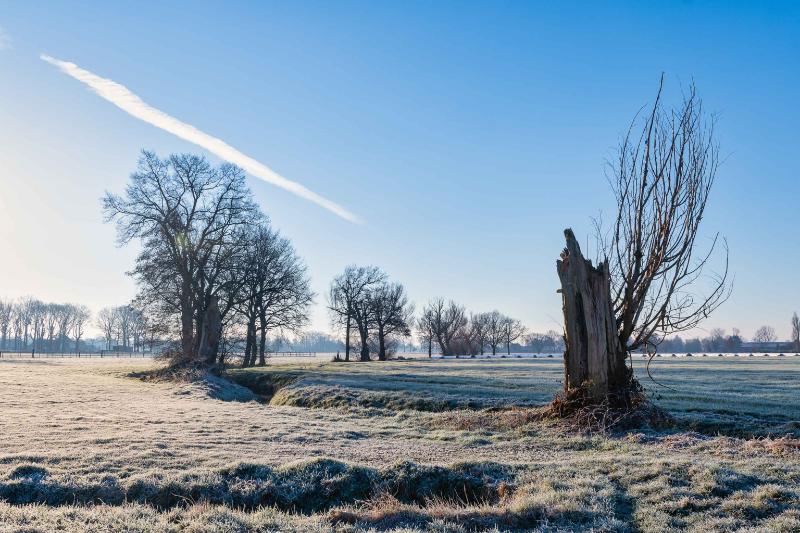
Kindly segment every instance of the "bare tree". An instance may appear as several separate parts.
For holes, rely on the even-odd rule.
[[[10,300],[0,300],[0,349],[6,349],[8,337],[13,325],[14,303]]]
[[[47,342],[43,349],[50,352],[54,351],[57,328],[58,321],[61,310],[64,306],[54,303],[45,304],[44,310],[45,314],[45,330],[47,337]]]
[[[535,353],[541,353],[548,352],[552,353],[564,350],[563,335],[553,330],[551,330],[546,333],[532,333],[525,336],[525,343],[530,350]]]
[[[42,341],[44,337],[46,317],[47,317],[47,304],[39,300],[32,300],[30,310],[31,323],[33,327],[32,342],[32,349],[39,352],[44,351],[42,344]]]
[[[85,332],[85,325],[91,320],[91,311],[84,305],[79,305],[74,307],[71,317],[70,327],[75,343],[75,352],[80,352],[80,342]]]
[[[114,308],[115,318],[114,322],[116,339],[118,344],[125,350],[129,349],[131,345],[130,341],[135,327],[135,323],[139,316],[139,312],[131,305],[125,305]]]
[[[504,342],[504,323],[506,318],[503,314],[496,310],[486,314],[486,326],[487,342],[492,351],[492,355],[496,355],[498,347]]]
[[[502,322],[502,330],[503,340],[506,345],[508,355],[510,355],[510,348],[511,344],[523,336],[525,332],[525,328],[520,321],[506,316]]]
[[[378,359],[384,362],[387,358],[387,339],[396,335],[405,337],[410,335],[410,324],[412,320],[413,306],[409,301],[403,285],[396,283],[383,282],[370,291],[369,296],[370,309],[373,315],[378,344]]]
[[[416,323],[417,335],[422,346],[427,346],[428,357],[432,358],[432,347],[434,339],[433,328],[433,315],[430,309],[426,308],[419,317]]]
[[[488,329],[489,313],[480,313],[471,316],[469,320],[469,327],[471,331],[470,337],[473,339],[477,347],[477,351],[480,355],[484,355],[486,346],[488,342],[489,333]]]
[[[21,348],[27,351],[31,325],[33,324],[35,311],[38,301],[31,297],[26,297],[17,303],[17,316],[19,332],[19,336],[21,341]]]
[[[96,322],[97,328],[101,330],[106,342],[106,349],[110,350],[112,345],[112,341],[114,338],[115,332],[117,328],[116,324],[117,316],[114,308],[107,307],[100,310],[97,315]]]
[[[306,266],[296,254],[290,242],[263,222],[248,234],[248,243],[244,256],[243,287],[236,306],[245,323],[246,334],[244,366],[253,366],[257,353],[260,365],[266,364],[266,339],[269,331],[277,329],[283,332],[297,332],[308,321],[308,308],[313,301],[314,294],[311,290]]]
[[[59,341],[58,351],[65,352],[70,332],[71,331],[75,316],[79,306],[72,304],[66,304],[59,307],[57,321],[57,337]]]
[[[345,329],[345,360],[350,361],[351,331],[354,325],[358,326],[359,333],[361,340],[361,360],[369,360],[368,336],[369,322],[368,300],[367,295],[373,287],[385,281],[386,275],[376,267],[372,266],[362,267],[351,265],[331,282],[328,299],[328,308],[335,324]],[[360,325],[357,318],[361,318]]]
[[[793,344],[793,348],[797,351],[800,350],[800,318],[796,312],[794,312],[791,321],[791,340]]]
[[[133,273],[140,287],[140,299],[147,303],[157,303],[174,314],[180,322],[181,356],[188,361],[203,359],[203,363],[214,363],[217,354],[213,346],[200,357],[202,339],[219,338],[220,331],[206,331],[205,326],[212,309],[224,316],[227,307],[218,305],[224,291],[234,292],[223,281],[235,282],[236,278],[228,276],[233,258],[241,249],[244,229],[258,220],[260,215],[245,184],[243,170],[228,164],[214,168],[202,157],[185,154],[171,156],[163,161],[151,152],[143,152],[136,172],[132,174],[124,197],[106,193],[103,204],[107,220],[116,220],[119,243],[124,244],[138,238],[144,244]]]
[[[371,309],[370,290],[364,292],[352,302],[352,315],[360,343],[360,348],[359,361],[365,362],[370,360],[370,334],[375,324],[375,316]]]
[[[753,342],[766,343],[777,342],[777,335],[775,330],[772,326],[764,325],[757,329],[753,337]]]
[[[439,346],[441,351],[442,355],[453,355],[453,341],[458,337],[462,330],[467,324],[468,319],[464,307],[452,301],[445,301],[441,297],[430,302],[424,310],[423,315],[429,313],[431,322],[433,337]]]
[[[637,389],[632,371],[625,363],[629,352],[673,333],[692,329],[726,300],[730,290],[726,252],[722,272],[713,276],[705,296],[697,296],[697,284],[719,239],[715,236],[706,252],[697,254],[696,240],[719,163],[718,148],[713,136],[713,122],[705,117],[700,100],[692,84],[678,109],[666,110],[662,102],[663,77],[654,105],[644,116],[637,116],[622,141],[610,178],[617,203],[617,218],[608,236],[598,231],[600,251],[606,258],[595,267],[583,256],[572,230],[565,230],[566,246],[557,265],[561,286],[565,323],[565,392],[568,397],[592,403],[607,401],[614,405],[630,407]]]

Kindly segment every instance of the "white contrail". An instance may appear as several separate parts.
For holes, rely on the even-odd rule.
[[[134,117],[201,147],[223,159],[240,167],[249,173],[267,182],[282,188],[298,196],[314,203],[353,223],[359,223],[360,219],[355,215],[336,203],[321,196],[298,183],[283,177],[258,161],[246,155],[224,142],[149,105],[126,87],[111,80],[96,75],[70,62],[64,61],[42,54],[41,59],[57,67],[64,73],[83,83],[100,96]]]

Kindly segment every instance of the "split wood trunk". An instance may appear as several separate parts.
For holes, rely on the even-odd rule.
[[[632,383],[630,370],[626,364],[626,352],[618,336],[611,298],[608,264],[602,261],[595,269],[590,260],[585,259],[571,229],[565,229],[566,247],[556,265],[561,284],[565,327],[565,347],[564,360],[565,372],[564,391],[568,397],[582,396],[590,403],[598,403],[607,400],[614,404],[627,403]]]

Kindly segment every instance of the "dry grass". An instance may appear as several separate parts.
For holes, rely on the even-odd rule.
[[[800,363],[789,358],[739,366],[715,360],[668,363],[659,378],[686,385],[681,393],[661,399],[678,417],[703,427],[704,432],[639,430],[615,435],[591,435],[570,431],[556,422],[540,419],[537,407],[557,385],[557,361],[398,362],[343,365],[293,365],[274,369],[283,377],[271,398],[288,388],[305,399],[308,387],[321,397],[333,387],[353,401],[309,402],[313,408],[213,399],[224,385],[147,382],[127,376],[149,369],[147,361],[0,361],[0,499],[17,504],[0,503],[0,531],[351,531],[595,530],[600,531],[800,531],[800,448],[793,421],[799,420],[797,390],[771,390],[773,374],[797,375]],[[719,436],[703,420],[742,414],[756,430],[761,416],[766,428],[785,428],[771,437],[741,438],[737,432]],[[735,393],[724,385],[710,390],[705,403],[699,391],[727,373],[740,389]],[[398,404],[381,403],[394,393],[402,397]]]

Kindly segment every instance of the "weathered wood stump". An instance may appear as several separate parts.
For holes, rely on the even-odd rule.
[[[565,370],[564,391],[566,401],[586,405],[605,403],[613,407],[630,407],[631,395],[635,387],[631,371],[626,364],[627,353],[618,335],[612,304],[608,263],[602,262],[596,267],[583,257],[578,243],[571,229],[565,229],[566,247],[557,263],[557,269],[560,280],[565,326],[565,347],[564,360]]]

